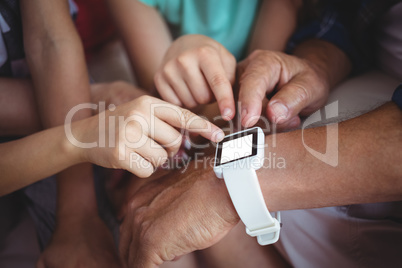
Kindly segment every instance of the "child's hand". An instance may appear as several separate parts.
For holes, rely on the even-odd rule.
[[[174,155],[181,145],[182,135],[176,128],[186,129],[193,133],[197,133],[214,142],[220,141],[224,136],[223,131],[208,121],[184,109],[150,96],[142,96],[132,101],[113,108],[87,119],[75,122],[71,125],[66,125],[67,147],[81,162],[89,162],[109,168],[118,168],[127,170],[140,177],[148,177],[154,172],[155,168],[163,164],[169,155]]]
[[[171,103],[189,108],[193,108],[200,104],[206,104],[215,98],[217,100],[221,114],[225,119],[229,120],[233,118],[235,114],[235,106],[232,88],[235,79],[236,61],[233,55],[228,51],[218,42],[208,37],[200,35],[186,35],[176,40],[168,50],[163,60],[161,67],[155,75],[154,79],[157,90],[163,99]]]
[[[104,101],[107,108],[110,104],[119,105],[128,102],[143,95],[147,95],[147,92],[129,83],[122,81],[115,81],[117,82],[105,83],[100,83],[92,84],[90,90],[91,88],[91,99],[92,103],[99,104],[99,102]]]

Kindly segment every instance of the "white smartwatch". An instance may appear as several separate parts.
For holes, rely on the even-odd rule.
[[[224,178],[225,183],[234,206],[239,216],[245,225],[247,234],[254,237],[257,236],[257,240],[260,245],[266,245],[274,243],[279,240],[280,226],[280,213],[278,212],[272,217],[266,206],[256,173],[256,170],[263,166],[264,156],[265,136],[261,128],[257,127],[227,135],[222,141],[217,144],[214,168],[214,172],[218,178]]]

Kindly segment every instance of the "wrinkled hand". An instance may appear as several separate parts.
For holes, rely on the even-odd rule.
[[[108,168],[126,169],[141,178],[150,176],[158,166],[162,165],[167,159],[169,155],[174,155],[180,147],[182,139],[182,134],[174,128],[181,128],[200,135],[214,142],[220,141],[224,136],[223,131],[208,121],[187,110],[168,103],[156,98],[148,96],[142,96],[132,101],[116,107],[112,110],[108,110],[90,118],[75,122],[71,125],[65,125],[65,129],[68,140],[66,146],[79,156],[75,157],[83,162],[90,162]]]
[[[190,252],[208,247],[216,243],[230,231],[240,221],[233,206],[223,180],[217,179],[212,170],[208,170],[201,168],[197,170],[192,166],[184,174],[177,172],[160,179],[151,182],[140,189],[132,198],[128,206],[128,210],[120,229],[120,241],[119,250],[122,261],[130,267],[155,267],[166,261],[170,261]]]
[[[262,103],[267,95],[277,91],[269,101],[265,111],[268,119],[282,129],[297,127],[300,123],[299,115],[307,115],[319,109],[326,102],[329,92],[329,83],[326,74],[311,62],[307,60],[279,52],[256,50],[248,57],[238,65],[239,85],[240,83],[239,100],[241,103],[241,122],[244,127],[251,127],[257,122],[262,110]]]
[[[92,103],[99,104],[99,102],[104,101],[107,108],[110,104],[119,105],[125,103],[144,95],[147,95],[147,92],[138,88],[133,85],[123,81],[115,81],[117,82],[105,83],[99,83],[91,84],[91,99]]]
[[[208,103],[215,98],[217,100],[221,114],[227,120],[232,119],[235,113],[235,107],[232,88],[235,79],[236,61],[233,55],[223,46],[218,42],[208,37],[200,35],[186,35],[178,39],[171,45],[164,58],[161,67],[155,75],[155,84],[159,93],[163,99],[171,103],[189,108],[193,108],[200,104],[204,104]]]
[[[95,215],[94,217],[82,219],[83,218],[65,218],[59,221],[50,243],[40,257],[37,263],[37,268],[56,267],[64,267],[68,268],[72,267],[101,268],[113,268],[122,267],[114,243],[111,233],[102,220]]]

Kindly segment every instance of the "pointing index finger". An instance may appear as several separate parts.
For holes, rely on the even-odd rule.
[[[222,63],[218,55],[215,57],[210,57],[212,56],[205,57],[203,61],[201,61],[200,66],[202,71],[205,76],[208,83],[218,103],[220,110],[221,114],[225,120],[229,120],[233,118],[235,114],[235,106],[233,93],[232,86],[227,75],[231,75],[226,73]]]
[[[175,127],[188,130],[188,131],[199,134],[204,137],[214,142],[218,142],[224,138],[224,132],[218,127],[207,120],[197,115],[186,109],[168,103],[161,101],[152,105],[152,109],[155,116],[169,124]]]

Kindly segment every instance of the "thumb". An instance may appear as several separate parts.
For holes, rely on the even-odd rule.
[[[323,90],[315,88],[314,83],[310,82],[302,76],[300,75],[295,77],[282,87],[278,91],[271,99],[268,104],[267,109],[267,115],[270,121],[279,124],[284,124],[298,115],[302,111],[307,109],[308,110],[315,106],[320,107],[316,104],[321,100],[325,100],[327,98],[322,98],[320,92],[324,92]]]

